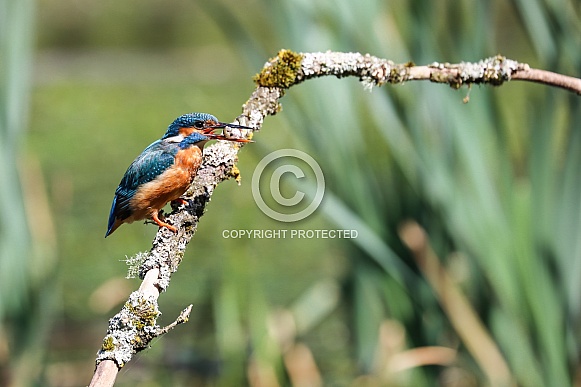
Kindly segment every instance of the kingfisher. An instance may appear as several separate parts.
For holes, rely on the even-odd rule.
[[[239,142],[251,142],[243,138],[227,138],[223,135],[215,134],[214,130],[227,128],[253,129],[248,127],[220,122],[215,116],[205,113],[189,113],[176,118],[168,127],[162,138],[149,145],[131,164],[125,173],[115,193],[110,212],[106,237],[112,233],[124,223],[131,223],[138,220],[151,219],[160,227],[164,227],[174,232],[178,231],[175,227],[161,220],[159,212],[169,202],[187,204],[185,200],[181,198],[192,182],[202,162],[203,147],[210,140],[215,139]]]

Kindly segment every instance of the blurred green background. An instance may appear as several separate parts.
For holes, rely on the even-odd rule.
[[[219,186],[168,292],[160,296],[161,324],[169,324],[186,305],[194,303],[191,320],[154,343],[119,372],[118,386],[318,386],[557,386],[580,385],[581,313],[581,110],[578,96],[544,86],[514,82],[498,88],[480,87],[455,91],[444,86],[417,82],[365,92],[355,79],[316,79],[291,89],[283,99],[283,112],[266,120],[256,142],[240,151],[241,187],[231,180]],[[76,386],[88,384],[107,324],[139,281],[126,278],[126,257],[148,249],[157,227],[135,223],[103,239],[113,192],[128,164],[180,114],[193,111],[210,112],[225,122],[235,118],[254,87],[251,78],[281,47],[304,52],[334,50],[367,53],[401,62],[417,63],[474,61],[500,53],[535,67],[581,76],[581,3],[573,0],[317,1],[218,0],[168,1],[0,0],[0,385]],[[254,167],[268,152],[284,148],[300,149],[315,157],[325,175],[326,191],[322,206],[308,220],[286,224],[267,218],[253,202],[250,183]],[[357,239],[225,239],[222,231],[241,229],[357,229]],[[418,260],[399,239],[400,227],[409,219],[424,227],[433,252]]]

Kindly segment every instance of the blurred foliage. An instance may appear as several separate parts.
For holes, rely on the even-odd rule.
[[[0,179],[0,254],[0,384],[9,385],[16,383],[23,385],[31,384],[42,375],[47,336],[54,310],[56,295],[56,283],[50,280],[55,271],[54,231],[52,225],[41,172],[35,156],[22,157],[23,141],[29,121],[29,104],[31,84],[32,57],[34,48],[34,25],[27,22],[34,18],[34,2],[30,0],[6,0],[0,2]]]
[[[293,88],[284,96],[282,113],[265,121],[264,128],[240,154],[241,187],[230,181],[220,185],[168,293],[161,295],[162,323],[171,321],[187,303],[195,304],[190,322],[165,336],[121,371],[117,385],[337,385],[450,386],[501,385],[502,368],[490,369],[478,343],[488,339],[500,350],[512,381],[522,386],[573,385],[579,372],[581,244],[577,235],[581,218],[579,97],[543,86],[519,83],[454,91],[439,85],[415,82],[366,92],[354,79],[319,79]],[[156,227],[137,224],[122,227],[111,238],[103,239],[112,194],[128,164],[177,116],[188,111],[209,111],[223,120],[233,119],[254,87],[250,79],[281,47],[301,51],[364,51],[399,62],[473,61],[499,53],[534,66],[578,76],[581,72],[581,6],[576,2],[539,0],[487,1],[301,1],[272,2],[256,0],[91,2],[79,0],[37,1],[37,53],[32,61],[29,46],[17,44],[31,26],[20,21],[32,18],[31,2],[3,0],[3,12],[25,3],[28,13],[0,12],[2,47],[1,153],[3,169],[1,255],[3,283],[0,313],[21,316],[23,332],[44,332],[50,314],[54,317],[47,346],[41,333],[19,341],[4,318],[0,355],[1,364],[39,371],[12,375],[14,385],[36,377],[38,385],[72,386],[88,383],[106,323],[139,282],[125,279],[125,257],[147,249]],[[295,224],[280,224],[261,213],[252,200],[250,182],[254,166],[270,151],[283,148],[303,149],[319,162],[328,184],[322,207],[311,217]],[[358,229],[358,239],[226,239],[221,232],[240,229],[338,229]],[[415,220],[426,230],[433,252],[431,270],[407,250],[399,235],[403,221]],[[31,63],[35,63],[31,114],[27,124],[27,81],[8,83],[26,75]],[[465,301],[452,304],[439,290],[442,286]],[[18,153],[24,126],[28,127],[25,155]],[[57,276],[51,270],[55,240],[59,263]],[[434,272],[444,272],[452,281],[433,282]],[[479,316],[483,329],[473,328],[469,315]],[[37,209],[47,191],[50,210]],[[23,180],[35,182],[26,193],[19,193]],[[38,160],[43,173],[34,175],[34,160]],[[33,222],[26,221],[25,211],[34,213]],[[470,104],[461,104],[469,92]]]

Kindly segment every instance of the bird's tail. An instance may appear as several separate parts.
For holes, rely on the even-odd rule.
[[[117,196],[116,194],[113,200],[110,212],[110,214],[108,222],[108,227],[107,231],[105,235],[105,238],[115,231],[122,223],[123,222],[117,221],[115,214],[115,209],[117,202]]]

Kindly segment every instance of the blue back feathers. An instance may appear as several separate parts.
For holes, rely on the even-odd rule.
[[[146,148],[132,163],[127,170],[115,192],[115,198],[111,210],[109,222],[111,225],[115,218],[124,219],[128,218],[131,214],[130,202],[139,187],[144,184],[153,180],[167,169],[174,164],[174,160],[179,148],[178,144],[158,140]]]
[[[218,122],[217,118],[210,114],[204,113],[190,113],[179,116],[169,125],[167,130],[162,139],[177,136],[180,128],[190,127],[194,127],[197,122],[202,122],[210,120]]]

